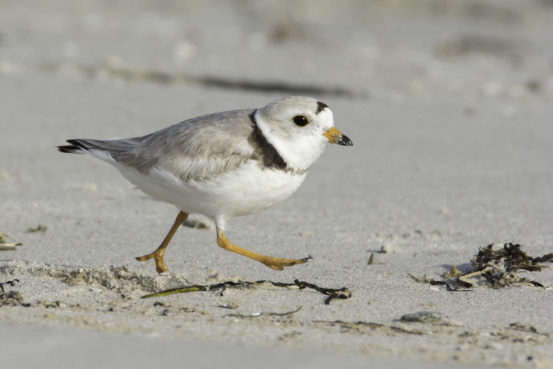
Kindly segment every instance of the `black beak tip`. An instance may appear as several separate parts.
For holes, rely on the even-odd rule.
[[[345,146],[353,146],[353,143],[351,139],[345,135],[342,135],[340,140],[337,143],[337,144]]]

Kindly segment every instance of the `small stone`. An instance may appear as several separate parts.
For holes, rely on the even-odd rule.
[[[434,312],[424,311],[403,315],[400,319],[400,321],[405,322],[428,323],[432,324],[441,322],[441,314]]]
[[[381,249],[380,249],[382,253],[390,253],[394,252],[394,245],[393,243],[389,241],[385,241],[381,246]]]

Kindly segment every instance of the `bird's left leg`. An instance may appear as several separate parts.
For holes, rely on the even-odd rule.
[[[164,262],[164,254],[165,250],[179,226],[188,219],[188,214],[183,211],[180,211],[177,216],[171,228],[159,247],[151,253],[140,257],[135,257],[139,261],[145,261],[154,258],[157,272],[160,273],[164,272],[168,272],[168,268],[166,266]]]

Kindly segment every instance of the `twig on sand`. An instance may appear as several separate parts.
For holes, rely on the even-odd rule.
[[[7,242],[7,238],[9,238],[9,236],[7,234],[0,232],[0,250],[15,250],[17,245],[18,246],[22,244],[23,243],[17,242]]]

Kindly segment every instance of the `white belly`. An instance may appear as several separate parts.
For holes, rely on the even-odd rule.
[[[304,181],[306,174],[291,174],[281,170],[267,169],[261,169],[256,162],[251,161],[241,167],[228,173],[209,181],[201,182],[183,183],[174,178],[167,178],[161,181],[159,175],[154,179],[147,177],[133,168],[123,167],[118,167],[124,176],[144,192],[157,200],[168,202],[188,213],[199,213],[214,219],[252,214],[268,208],[284,200],[294,193]]]

